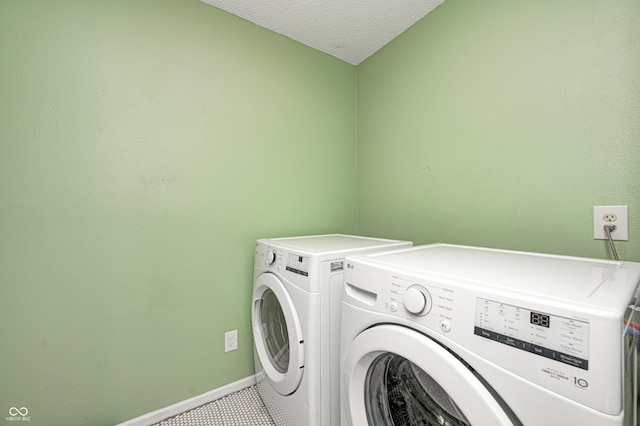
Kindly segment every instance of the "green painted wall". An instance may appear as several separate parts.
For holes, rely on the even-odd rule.
[[[499,0],[471,1],[449,0],[358,67],[358,224],[360,233],[411,239],[416,243],[445,242],[606,258],[610,256],[606,242],[592,240],[592,206],[627,204],[630,216],[630,242],[616,244],[621,259],[640,261],[640,2],[634,0],[603,0],[529,1]]]
[[[249,307],[254,243],[257,238],[331,232],[356,232],[355,67],[215,9],[197,0],[25,1],[0,1],[0,376],[0,424],[18,424],[4,420],[11,406],[28,407],[32,425],[111,425],[253,375],[253,359]],[[223,332],[238,328],[240,350],[224,354]]]

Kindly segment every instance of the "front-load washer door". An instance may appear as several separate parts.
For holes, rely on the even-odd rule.
[[[266,273],[259,276],[254,287],[252,317],[255,349],[267,378],[275,390],[282,395],[289,395],[296,391],[301,381],[304,368],[304,342],[301,325],[293,302],[282,281],[272,273]]]
[[[356,337],[345,353],[342,383],[343,401],[350,425],[390,426],[413,425],[485,426],[510,426],[521,425],[512,413],[508,414],[491,392],[466,365],[450,352],[428,337],[416,331],[395,325],[381,325],[366,330]]]

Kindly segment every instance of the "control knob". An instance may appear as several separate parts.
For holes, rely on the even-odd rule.
[[[415,316],[422,316],[428,314],[432,306],[432,301],[431,296],[427,289],[419,285],[411,285],[406,291],[404,297],[404,303],[405,309]]]
[[[266,264],[268,265],[272,265],[275,263],[276,259],[276,254],[274,251],[270,250],[267,252],[266,259]]]

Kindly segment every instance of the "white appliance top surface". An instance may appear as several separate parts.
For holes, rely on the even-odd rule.
[[[302,252],[317,254],[322,254],[346,252],[350,252],[355,250],[371,248],[390,249],[400,246],[406,247],[409,242],[404,241],[374,238],[340,234],[321,235],[284,238],[263,239],[258,241],[267,244]]]
[[[440,244],[434,244],[395,251],[355,256],[351,258],[397,271],[405,271],[422,274],[436,275],[493,287],[498,287],[544,297],[567,300],[601,306],[618,307],[625,306],[631,299],[640,279],[640,263],[613,261],[563,256]]]

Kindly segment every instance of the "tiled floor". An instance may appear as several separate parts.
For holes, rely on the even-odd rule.
[[[158,423],[153,426],[275,426],[264,405],[257,391],[255,385],[244,389],[192,410]]]

